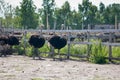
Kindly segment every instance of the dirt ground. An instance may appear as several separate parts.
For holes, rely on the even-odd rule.
[[[11,55],[13,56],[4,57],[0,57],[0,80],[120,80],[120,65],[110,64],[106,64],[102,65],[89,63],[90,62],[74,61],[69,60],[59,61],[53,61],[53,59],[45,58],[43,59],[45,60],[34,60],[30,57],[22,56],[15,56]]]

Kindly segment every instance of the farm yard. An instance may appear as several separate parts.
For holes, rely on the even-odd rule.
[[[94,1],[90,0],[65,0],[58,2],[56,2],[60,0],[20,0],[22,1],[16,0],[0,0],[0,80],[120,80],[120,1],[115,0],[109,1],[110,0],[105,1],[95,0]],[[59,4],[62,4],[60,8]]]
[[[31,57],[11,55],[12,56],[4,57],[0,58],[0,80],[120,80],[120,65],[110,64],[102,64],[104,65],[90,63],[85,61],[78,61],[68,60],[58,61],[60,60],[53,61],[52,59],[48,58],[43,58],[43,60],[33,60]]]
[[[68,37],[66,46],[60,50],[60,54],[63,54],[59,56],[56,49],[55,50],[51,52],[50,43],[49,46],[47,40],[44,45],[44,47],[42,44],[42,48],[38,49],[38,52],[42,54],[38,55],[37,54],[37,58],[39,56],[41,57],[39,61],[39,58],[35,60],[32,57],[34,53],[34,47],[31,46],[28,42],[31,36],[31,34],[29,34],[29,32],[25,35],[23,33],[22,39],[21,37],[19,45],[14,45],[12,48],[14,51],[13,55],[7,55],[7,57],[2,56],[1,58],[0,56],[0,80],[118,80],[120,79],[119,75],[120,76],[119,54],[119,44],[118,42],[117,46],[112,44],[113,47],[112,52],[112,56],[110,56],[109,55],[109,48],[105,46],[103,46],[104,44],[101,45],[102,42],[101,41],[99,45],[99,41],[98,40],[96,45],[94,42],[92,42],[93,44],[90,51],[92,55],[89,57],[89,61],[88,58],[88,53],[87,51],[89,50],[88,45],[91,45],[91,43],[85,43],[87,42],[91,42],[91,37],[88,41],[88,37],[83,41],[79,41],[78,37],[76,37],[72,35],[69,34],[71,39],[71,37],[75,38],[74,40],[69,39],[69,35]],[[49,55],[52,53],[55,53],[54,57],[53,56]],[[62,33],[60,32],[54,32],[57,33],[58,35]],[[110,62],[113,61],[115,61],[115,64]],[[48,37],[44,39],[48,39],[50,37]],[[43,34],[43,36],[45,36],[47,35]],[[51,37],[52,35],[50,34],[49,36]],[[70,43],[70,48],[68,47],[69,45]],[[68,56],[68,52],[70,52],[69,54]],[[54,58],[55,57],[56,58],[54,61]],[[60,59],[58,58],[62,58],[62,60]],[[69,40],[71,41],[69,42],[68,42]],[[33,42],[32,45],[34,45]],[[67,50],[71,49],[70,50],[70,51]],[[84,31],[87,32],[89,31]],[[108,58],[104,58],[107,57],[108,57]],[[110,61],[109,58],[109,57],[110,57]],[[96,63],[98,64],[93,64]],[[100,59],[99,57],[100,55]]]

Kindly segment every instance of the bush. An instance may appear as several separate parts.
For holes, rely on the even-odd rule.
[[[24,51],[24,48],[20,45],[22,44],[15,46],[13,46],[13,50],[15,50],[15,52],[19,55],[23,55]]]
[[[27,47],[26,50],[26,55],[30,57],[32,57],[34,48],[32,47]]]
[[[23,55],[23,54],[28,56],[32,56],[32,50],[33,50],[31,46],[29,45],[28,40],[30,38],[30,34],[28,33],[25,37],[24,35],[20,41],[20,44],[18,46],[14,46],[14,49],[17,51],[18,55]],[[25,49],[24,50],[24,48],[25,48]],[[26,52],[26,53],[25,54],[25,52]]]
[[[99,64],[103,64],[106,63],[106,59],[105,58],[107,55],[107,49],[106,48],[108,47],[102,46],[102,45],[100,41],[99,40],[98,44],[95,43],[91,45],[91,52],[89,60],[91,62]]]

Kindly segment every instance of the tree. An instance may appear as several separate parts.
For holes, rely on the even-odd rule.
[[[43,20],[43,24],[47,27],[45,28],[50,29],[51,28],[52,29],[54,25],[54,16],[53,18],[54,9],[55,5],[54,0],[43,0],[43,5],[42,3],[44,13],[42,18]]]
[[[32,0],[23,0],[21,4],[21,11],[20,9],[21,13],[21,16],[20,14],[21,18],[21,25],[25,28],[36,28],[38,25],[38,14],[36,17],[35,9],[35,5],[34,5]]]
[[[60,29],[61,28],[61,24],[64,24],[64,21],[62,15],[62,10],[59,8],[55,8],[54,14],[55,20],[55,24],[58,24],[54,26],[54,29]]]
[[[94,5],[90,4],[90,8],[88,12],[88,21],[89,23],[87,24],[94,25],[96,20],[95,18],[96,14],[98,11],[97,7]]]
[[[61,8],[55,8],[54,14],[55,24],[57,24],[56,27],[57,25],[56,29],[61,29],[64,25],[64,29],[71,27],[73,25],[73,21],[72,17],[73,19],[73,14],[71,10],[70,5],[68,1],[66,1],[62,6]]]
[[[82,15],[78,10],[78,12],[74,10],[72,12],[72,17],[71,15],[72,19],[72,26],[74,26],[73,29],[82,29]]]
[[[81,6],[79,3],[78,7],[79,13],[83,16],[82,21],[82,28],[87,28],[90,23],[91,25],[96,23],[94,23],[95,19],[95,17],[97,10],[97,8],[94,4],[93,6],[91,1],[90,3],[89,0],[83,0],[83,2]]]
[[[15,9],[14,17],[13,20],[13,24],[14,28],[22,28],[21,25],[22,27],[21,22],[21,16],[20,18],[21,13],[20,8],[17,6]]]
[[[2,24],[5,26],[3,27],[13,27],[12,23],[12,19],[14,11],[13,6],[12,8],[12,4],[11,6],[10,4],[5,2],[4,0],[0,0],[0,7],[1,11],[0,9],[1,15],[2,13],[5,18],[6,19],[2,19],[2,23],[3,22]]]
[[[101,2],[99,5],[99,10],[96,15],[96,18],[97,24],[104,24],[105,22],[105,18],[104,20],[105,16],[104,18],[105,9],[105,5]]]
[[[87,28],[87,27],[90,22],[89,23],[90,19],[89,21],[90,14],[89,16],[90,12],[90,7],[92,3],[90,2],[88,1],[90,0],[83,0],[82,5],[79,5],[78,8],[80,13],[81,11],[81,13],[83,17],[83,20],[82,18],[84,26],[82,27],[86,28]]]
[[[101,10],[99,10],[101,14],[105,11],[105,5],[101,2],[99,5],[100,9]]]
[[[116,15],[119,22],[120,20],[120,4],[112,4],[108,6],[107,6],[103,15],[104,17],[105,23],[108,24],[115,24],[115,17]]]
[[[71,14],[71,10],[70,5],[68,1],[66,1],[63,5],[61,11],[62,9],[62,16],[60,17],[63,17],[65,27],[66,26],[70,26],[71,25],[71,21],[69,20],[71,20],[70,16]]]
[[[4,11],[3,10],[4,5],[2,4],[4,4],[4,0],[0,0],[0,12]]]

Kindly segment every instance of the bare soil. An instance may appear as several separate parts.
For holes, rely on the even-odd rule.
[[[13,56],[4,57],[0,57],[0,80],[120,80],[120,65],[110,64],[98,65],[100,64],[94,64],[87,62],[77,61],[65,60],[61,61],[57,60],[58,61],[53,61],[53,59],[45,58],[43,59],[45,60],[34,60],[30,57],[22,56],[15,56],[11,55]]]

